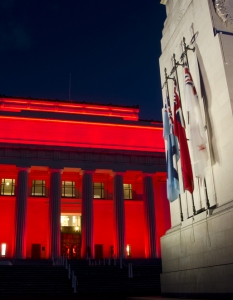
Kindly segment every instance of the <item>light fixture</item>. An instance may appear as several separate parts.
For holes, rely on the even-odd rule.
[[[128,243],[126,247],[127,257],[130,257],[131,255],[131,245],[129,244]]]
[[[1,246],[1,255],[3,258],[6,254],[6,243],[3,243]]]
[[[75,227],[75,232],[79,232],[80,231],[80,227],[78,226]]]

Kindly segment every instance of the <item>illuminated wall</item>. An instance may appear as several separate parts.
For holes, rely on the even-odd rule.
[[[134,200],[125,200],[125,208],[126,244],[131,244],[131,257],[145,257],[145,237],[146,235],[144,221],[144,211],[142,193],[142,177],[132,184],[133,190]],[[27,220],[26,247],[26,257],[31,258],[32,244],[39,244],[46,250],[41,252],[41,258],[48,258],[49,240],[49,234],[48,230],[49,222],[48,204],[49,200],[48,197],[32,197],[29,195],[28,200]],[[111,176],[107,181],[105,174],[103,180],[98,173],[94,179],[95,182],[103,181],[105,185],[105,192],[111,199],[93,199],[94,207],[94,244],[102,244],[104,257],[109,257],[110,253],[110,248],[114,243],[113,209],[112,190],[112,180]],[[160,238],[170,227],[170,219],[169,206],[166,197],[166,186],[164,181],[159,182],[158,178],[165,178],[163,173],[154,177],[155,203],[157,255],[160,257]],[[12,257],[14,248],[15,196],[0,196],[0,244],[7,243],[7,251],[6,256]],[[81,198],[61,198],[61,214],[81,214]],[[29,174],[29,194],[31,188],[32,180],[45,179],[47,188],[49,191],[49,176],[48,172],[32,170]],[[75,181],[77,190],[77,197],[81,196],[81,189],[82,177],[75,173],[64,172],[62,175],[62,180],[68,180]],[[8,166],[4,166],[0,180],[5,177],[4,173],[4,169],[7,170]],[[17,178],[17,173],[11,173],[6,176]],[[132,182],[132,180],[125,178],[126,182]]]
[[[99,123],[75,121],[66,121],[54,120],[36,119],[16,117],[6,117],[0,116],[0,143],[43,145],[72,147],[76,147],[104,149],[132,150],[141,151],[164,152],[164,142],[162,136],[162,128],[148,126],[144,126],[121,124]]]

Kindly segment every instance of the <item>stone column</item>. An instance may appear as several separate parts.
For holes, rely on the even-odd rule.
[[[114,214],[115,236],[115,245],[116,249],[113,250],[116,254],[118,258],[125,258],[126,254],[125,235],[125,215],[124,202],[123,181],[123,173],[115,173],[113,181],[113,194],[114,210]]]
[[[94,257],[93,231],[93,175],[94,171],[83,171],[82,182],[82,217],[81,222],[82,220],[81,229],[82,243],[81,254],[82,258]]]
[[[149,258],[156,258],[156,254],[155,225],[155,215],[154,196],[153,181],[152,174],[144,174],[143,181],[143,191],[144,209],[145,227],[146,231],[145,235],[146,239],[146,257]]]
[[[18,168],[17,186],[16,195],[15,216],[15,224],[16,226],[15,231],[16,235],[15,246],[15,258],[18,259],[22,259],[26,258],[26,226],[27,214],[28,192],[28,178],[29,168]]]
[[[61,243],[60,239],[61,233],[61,226],[60,222],[61,210],[61,176],[62,170],[60,169],[50,169],[50,183],[49,204],[49,213],[50,235],[50,257],[57,258],[60,256]]]

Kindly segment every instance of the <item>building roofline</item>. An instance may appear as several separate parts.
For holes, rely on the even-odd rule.
[[[30,97],[23,97],[15,96],[17,97],[9,96],[8,96],[0,94],[0,100],[1,98],[14,99],[32,100],[41,101],[58,102],[68,103],[79,104],[96,105],[101,106],[114,107],[131,108],[138,109],[140,108],[139,105],[134,105],[130,106],[126,105],[119,105],[110,103],[108,104],[99,103],[93,102],[79,101],[67,100],[55,99],[39,98],[35,98],[28,96]]]

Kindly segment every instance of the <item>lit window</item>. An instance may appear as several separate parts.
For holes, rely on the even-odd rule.
[[[75,182],[67,181],[62,181],[62,197],[66,197],[73,198],[75,197]]]
[[[15,179],[2,179],[1,188],[1,195],[15,195]]]
[[[98,199],[98,198],[100,199],[104,199],[104,184],[102,183],[93,183],[93,197]]]
[[[132,184],[123,184],[124,194],[124,199],[132,199]]]
[[[61,215],[60,220],[62,229],[61,227],[62,232],[63,231],[66,230],[62,227],[69,227],[72,231],[76,232],[80,232],[81,228],[81,216],[79,215],[72,215],[68,214],[70,215]]]
[[[44,196],[46,195],[46,191],[45,180],[33,180],[32,183],[32,191],[31,195],[34,196]]]

